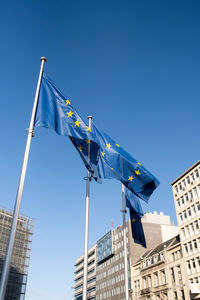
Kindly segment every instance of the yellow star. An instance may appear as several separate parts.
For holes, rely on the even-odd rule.
[[[140,173],[138,169],[137,171],[135,171],[136,176],[137,175],[140,175]]]
[[[91,129],[87,126],[85,127],[87,127],[87,131],[90,131],[91,133]]]
[[[75,127],[78,126],[78,128],[80,123],[82,123],[77,120],[75,123]]]
[[[90,140],[86,140],[86,143],[89,144],[90,144],[91,141]]]
[[[116,144],[117,147],[119,147],[119,144]]]
[[[112,147],[110,146],[112,145],[108,144],[105,146],[109,149]]]
[[[104,151],[103,153],[102,151],[101,153],[104,158],[105,154]]]
[[[142,164],[138,162],[137,164],[140,165]]]
[[[132,182],[132,180],[135,179],[131,176],[129,176],[128,180]]]
[[[83,146],[81,145],[80,144],[79,150],[82,151],[83,150]]]
[[[73,113],[74,114],[71,110],[67,113],[68,115],[68,117],[72,117]]]
[[[65,100],[67,106],[69,104],[70,105],[71,104],[69,100]]]
[[[133,218],[132,221],[133,223],[137,220]]]

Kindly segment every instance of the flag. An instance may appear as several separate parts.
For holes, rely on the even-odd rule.
[[[87,126],[73,107],[70,100],[62,95],[62,93],[58,90],[50,79],[43,73],[41,85],[34,126],[37,127],[43,127],[55,130],[58,135],[64,136],[68,136],[78,151],[87,169],[91,171],[93,177],[100,183],[100,180],[98,168],[99,152],[99,146],[95,139],[94,135],[92,133],[91,129]]]
[[[142,224],[141,219],[144,214],[141,206],[139,198],[133,193],[128,189],[125,186],[125,193],[126,205],[129,209],[131,226],[132,236],[134,240],[134,242],[141,245],[146,248],[146,244],[145,237]]]
[[[108,135],[104,132],[97,129],[93,123],[92,126],[92,131],[95,135],[96,140],[100,147],[100,156],[99,167],[102,178],[114,178],[121,181],[121,182],[137,196],[141,199],[147,202],[149,198],[153,192],[157,187],[159,185],[159,181],[146,169],[144,167],[140,162],[135,159]]]
[[[129,209],[130,213],[131,226],[132,234],[133,238],[135,243],[139,244],[146,248],[146,244],[145,237],[141,220],[141,216],[134,210],[133,209]]]

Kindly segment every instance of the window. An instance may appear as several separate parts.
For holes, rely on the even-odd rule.
[[[197,169],[195,172],[196,178],[199,178],[199,173]]]
[[[191,266],[190,261],[187,261],[187,268],[188,274],[191,274]]]
[[[182,214],[179,215],[180,221],[181,224],[183,222],[183,218]]]
[[[174,269],[173,267],[169,269],[171,270],[170,271],[172,282],[175,282],[175,278]]]
[[[198,196],[197,188],[194,188],[193,192],[194,190],[194,197],[197,198]]]
[[[181,197],[181,200],[183,206],[184,204],[184,197]]]
[[[148,276],[148,287],[151,288],[151,276]]]
[[[191,261],[193,269],[196,269],[196,266],[195,259],[192,259]]]
[[[182,190],[182,186],[180,182],[179,187],[180,192]]]
[[[177,293],[175,290],[174,295],[174,300],[178,300]]]
[[[186,203],[190,200],[189,199],[188,195],[187,193],[185,197]]]
[[[185,300],[184,290],[181,290],[181,300]]]
[[[165,284],[166,282],[166,275],[164,270],[161,271],[162,284]]]
[[[188,244],[189,248],[190,253],[193,249],[192,248],[192,244],[191,240]]]
[[[181,268],[179,264],[177,267],[178,280],[181,281],[182,279]]]
[[[194,225],[192,224],[190,224],[190,229],[191,235],[194,235]]]
[[[197,230],[199,230],[199,227],[198,220],[194,222],[195,228]]]
[[[190,183],[190,178],[188,176],[186,179],[187,181],[188,186]]]
[[[194,247],[194,251],[197,252],[198,249],[197,242],[195,239],[193,243]]]
[[[188,248],[186,243],[184,246],[185,253],[188,254]]]
[[[147,278],[143,277],[143,288],[146,288],[147,286],[146,279]]]
[[[191,217],[191,209],[190,208],[186,211],[188,212],[188,216]]]
[[[159,284],[158,275],[157,271],[155,274],[154,272],[154,280],[155,286],[158,286]]]
[[[180,200],[178,200],[177,203],[177,207],[180,208]]]

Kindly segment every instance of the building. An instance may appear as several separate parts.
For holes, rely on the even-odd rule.
[[[95,294],[96,296],[96,264],[97,266],[96,259],[96,245],[89,249],[88,254],[88,271],[87,290],[87,295],[88,299],[92,300],[96,299]],[[80,300],[82,299],[83,287],[83,275],[84,261],[84,257],[83,255],[79,258],[78,258],[75,264],[75,269],[76,267],[75,274],[75,279],[74,296],[76,300]]]
[[[191,295],[191,299],[200,299],[200,161],[199,161],[194,165],[172,182],[172,187],[175,205],[178,224],[180,235],[181,246],[187,271],[188,283],[188,287],[190,290]]]
[[[22,300],[25,298],[25,294],[27,281],[28,271],[30,256],[32,240],[33,230],[33,220],[27,217],[20,216],[18,220],[17,227],[16,235],[14,244],[13,253],[11,259],[11,264],[8,282],[6,293],[5,300]],[[0,208],[0,275],[1,277],[4,262],[7,248],[10,231],[11,227],[12,217],[12,212],[4,209]]]
[[[97,241],[96,245],[89,250],[88,263],[88,299],[104,300],[102,299],[125,300],[125,286],[124,263],[124,241],[123,232],[124,234],[123,226],[119,226],[115,229],[110,231]],[[129,284],[130,300],[132,291],[131,284],[131,273],[130,275],[131,266],[148,250],[152,249],[156,245],[178,234],[178,230],[176,226],[173,225],[168,216],[154,212],[154,213],[146,213],[142,219],[143,227],[146,239],[147,249],[139,245],[134,243],[132,236],[130,225],[130,221],[127,222],[126,234],[129,276]],[[83,255],[76,261],[75,268],[76,266],[75,275],[75,300],[82,300],[83,259]],[[93,251],[95,252],[89,261],[89,256]],[[94,269],[91,277],[90,269]],[[91,279],[93,284],[89,284]],[[92,293],[90,293],[90,288],[92,289]]]
[[[187,285],[187,276],[185,266],[183,259],[180,240],[179,235],[176,236],[167,241],[158,245],[149,251],[145,252],[145,253],[132,267],[132,285],[133,289],[132,298],[134,300],[151,300],[149,299],[156,300],[164,299],[167,300],[190,300]]]

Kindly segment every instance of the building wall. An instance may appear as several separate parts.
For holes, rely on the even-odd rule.
[[[88,265],[87,292],[87,296],[89,300],[95,299],[96,291],[96,245],[89,249],[88,254]],[[84,261],[84,257],[83,255],[77,259],[75,266],[75,280],[74,293],[74,297],[76,300],[80,300],[82,299],[83,287],[83,275]]]
[[[17,230],[14,244],[13,253],[11,259],[11,264],[5,300],[20,300],[24,299],[27,281],[28,271],[30,256],[32,240],[33,230],[33,222],[30,218],[24,217],[19,217],[17,225]],[[8,242],[11,226],[12,218],[12,214],[10,211],[0,208],[0,276],[1,276],[7,248]]]
[[[92,296],[96,295],[96,300],[108,299],[117,300],[125,300],[125,282],[124,259],[124,231],[123,226],[119,226],[112,232],[113,240],[113,253],[110,255],[108,250],[109,256],[102,261],[98,262],[96,257],[96,283],[96,291]],[[148,213],[148,217],[144,216],[142,220],[147,245],[147,249],[142,247],[142,246],[134,243],[130,225],[130,221],[127,222],[126,235],[129,276],[129,282],[130,300],[131,298],[131,283],[130,266],[134,264],[141,256],[144,253],[163,241],[162,226],[167,226],[172,229],[169,232],[169,236],[175,236],[174,227],[172,224],[169,217],[162,214],[154,213]],[[83,255],[76,261],[75,282],[75,299],[79,299],[82,294],[83,266]],[[96,254],[98,251],[96,247]],[[90,248],[89,253],[92,252]]]
[[[169,300],[189,300],[189,295],[187,290],[186,281],[187,283],[186,273],[184,267],[183,258],[181,252],[181,247],[180,242],[176,242],[176,238],[166,242],[167,246],[165,244],[161,244],[161,247],[157,246],[155,251],[153,248],[151,251],[146,253],[132,268],[132,274],[133,288],[132,299],[137,300],[158,300],[162,299]]]
[[[180,234],[181,244],[185,263],[187,271],[188,283],[188,287],[191,291],[193,284],[200,283],[200,161],[199,161],[185,172],[178,178],[172,183],[172,186],[176,212]],[[191,298],[200,299],[200,289],[199,291],[199,295],[195,294],[191,294]]]

